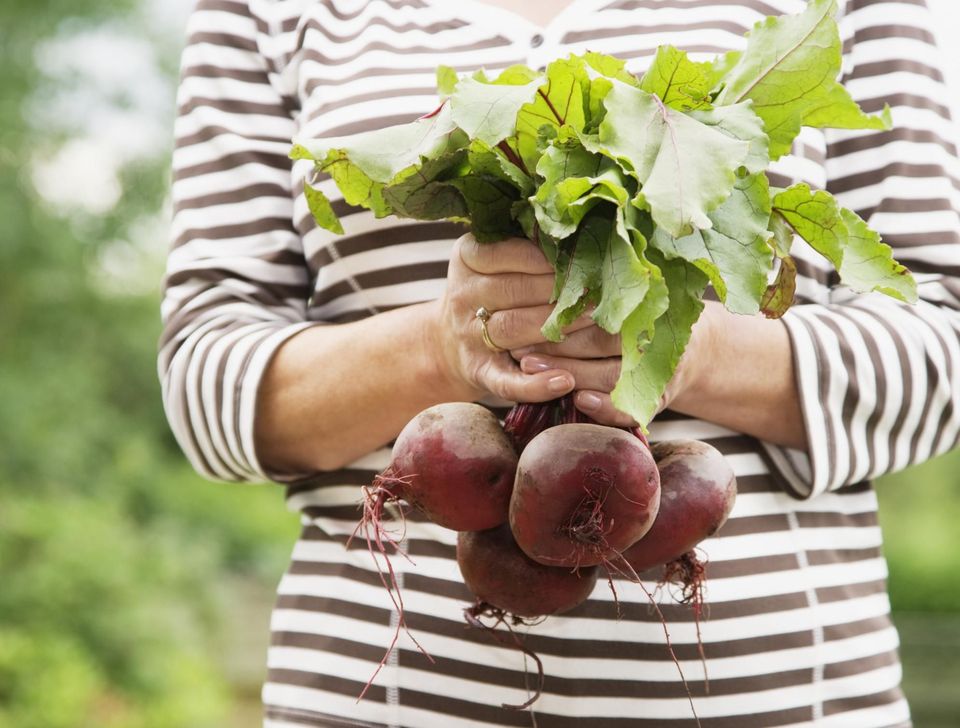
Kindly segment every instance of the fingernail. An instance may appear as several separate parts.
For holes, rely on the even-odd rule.
[[[570,389],[571,385],[569,379],[565,376],[556,376],[548,380],[548,389],[553,392],[565,392]]]
[[[591,412],[598,410],[601,406],[602,402],[600,397],[595,394],[587,392],[588,393],[581,393],[577,399],[577,405],[579,409]]]
[[[541,358],[530,356],[522,358],[521,366],[523,370],[530,373],[544,371],[554,368],[550,363]]]

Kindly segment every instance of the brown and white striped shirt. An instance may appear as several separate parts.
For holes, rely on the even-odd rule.
[[[703,727],[819,726],[869,728],[910,725],[903,697],[871,478],[942,453],[956,444],[960,430],[960,178],[942,79],[924,0],[849,0],[841,3],[845,83],[867,111],[892,105],[896,129],[884,132],[804,131],[789,155],[773,165],[772,182],[825,187],[871,222],[919,279],[922,301],[913,308],[876,295],[849,296],[820,258],[799,241],[794,247],[801,273],[797,304],[787,316],[810,446],[806,453],[780,448],[712,424],[667,413],[652,426],[653,438],[692,437],[709,441],[726,454],[739,476],[740,496],[728,524],[702,547],[709,560],[708,617],[702,628],[710,680],[706,692],[691,611],[663,592],[658,595]],[[743,33],[765,15],[799,11],[803,0],[576,0],[545,29],[475,0],[201,0],[190,21],[176,127],[174,244],[169,260],[159,367],[168,417],[183,449],[199,471],[212,478],[241,481],[266,479],[253,447],[254,402],[263,371],[279,344],[308,325],[349,322],[441,294],[452,241],[464,231],[455,224],[383,219],[345,205],[330,181],[322,182],[346,228],[341,238],[315,228],[300,192],[308,163],[291,164],[286,156],[292,136],[345,134],[411,120],[435,107],[434,72],[438,64],[493,71],[518,62],[539,68],[557,56],[593,49],[627,58],[630,71],[642,73],[657,45],[669,43],[701,56],[743,47]],[[470,602],[454,561],[455,535],[416,518],[408,523],[406,546],[416,565],[398,561],[410,627],[436,661],[433,665],[405,640],[361,704],[355,700],[388,645],[396,619],[365,549],[343,549],[356,521],[359,490],[390,458],[386,449],[370,453],[349,467],[288,484],[288,503],[303,514],[303,532],[279,588],[264,696],[268,726],[527,726],[532,716],[500,706],[525,700],[523,655],[495,647],[461,622],[461,607]],[[540,726],[691,726],[692,714],[659,625],[637,585],[622,583],[620,620],[605,586],[573,612],[525,630],[527,643],[544,661],[546,689],[534,708]]]

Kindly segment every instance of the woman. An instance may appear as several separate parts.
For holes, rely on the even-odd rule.
[[[480,399],[502,407],[512,400],[545,401],[575,390],[576,406],[602,422],[621,422],[608,397],[618,371],[618,341],[581,319],[563,344],[546,344],[539,335],[552,283],[549,266],[534,246],[520,239],[481,248],[457,224],[383,220],[347,207],[326,181],[347,233],[339,238],[315,227],[300,193],[307,165],[286,158],[291,137],[340,135],[414,119],[434,107],[433,74],[437,65],[494,70],[519,62],[536,68],[563,54],[595,49],[628,59],[628,69],[639,74],[659,43],[710,54],[742,47],[744,32],[765,15],[799,11],[799,1],[577,0],[565,3],[463,0],[200,0],[184,54],[175,164],[176,241],[169,259],[160,368],[168,416],[182,447],[200,472],[220,480],[272,480],[288,483],[288,504],[302,513],[303,530],[279,589],[264,697],[268,726],[529,726],[532,716],[500,706],[525,700],[523,658],[462,625],[459,609],[469,600],[452,557],[456,535],[415,519],[408,523],[405,546],[416,565],[398,561],[408,624],[435,662],[404,641],[360,704],[355,700],[382,656],[397,623],[366,550],[342,548],[356,524],[358,491],[389,460],[389,442],[416,412],[436,402]],[[847,297],[818,257],[799,242],[794,249],[802,273],[795,306],[781,322],[733,315],[709,303],[651,432],[654,439],[695,436],[723,450],[737,472],[741,497],[721,535],[702,544],[709,564],[709,619],[701,626],[710,681],[707,694],[690,609],[659,596],[703,726],[907,726],[911,720],[902,692],[871,478],[947,451],[959,438],[960,405],[960,237],[953,147],[927,11],[918,0],[848,0],[842,10],[846,86],[868,111],[894,106],[894,131],[862,133],[804,131],[792,152],[772,167],[772,183],[824,186],[870,221],[919,279],[922,302],[913,308],[876,296]],[[642,591],[621,585],[621,620],[604,586],[574,612],[531,628],[525,641],[543,660],[547,684],[534,710],[541,726],[692,725],[691,706]],[[490,309],[489,337],[509,353],[494,354],[484,343],[475,310]]]

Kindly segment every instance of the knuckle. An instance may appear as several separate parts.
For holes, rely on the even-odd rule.
[[[616,385],[620,375],[621,366],[619,360],[615,359],[611,359],[603,362],[601,366],[601,375],[600,379],[604,392],[611,392]]]
[[[510,388],[507,383],[497,376],[491,379],[487,388],[492,394],[501,399],[510,399]]]
[[[503,342],[511,342],[520,338],[520,334],[523,329],[522,315],[515,309],[507,309],[497,313],[495,318],[497,325],[496,329]]]
[[[503,275],[498,277],[498,292],[501,300],[505,302],[514,302],[519,300],[522,290],[522,286],[517,276],[511,275]]]
[[[458,238],[455,243],[456,249],[459,253],[459,257],[462,263],[469,268],[473,268],[479,256],[480,248],[472,233],[466,233]]]
[[[469,287],[461,283],[458,284],[448,285],[446,296],[451,305],[455,311],[462,311],[467,306],[466,295],[466,289]]]
[[[589,342],[591,347],[597,350],[601,350],[605,348],[608,343],[609,335],[597,325],[594,325],[588,328],[589,334]]]
[[[540,270],[549,265],[546,260],[546,257],[539,247],[533,242],[523,238],[521,246],[523,261],[530,269],[536,270]]]

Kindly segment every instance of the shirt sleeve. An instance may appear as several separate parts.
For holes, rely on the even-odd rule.
[[[291,101],[271,84],[272,67],[257,45],[263,25],[251,15],[247,2],[235,0],[200,0],[189,21],[187,45],[183,53],[173,160],[173,238],[164,285],[162,312],[163,326],[158,365],[166,414],[177,440],[196,469],[208,478],[233,481],[256,481],[268,479],[253,450],[253,419],[259,383],[272,355],[285,340],[305,328],[309,281],[300,239],[292,223],[291,164],[286,155],[294,132]]]
[[[960,193],[955,128],[951,122],[930,13],[923,0],[848,0],[840,25],[844,46],[844,84],[865,111],[878,112],[886,102],[892,107],[894,127],[891,131],[826,131],[828,189],[843,206],[856,210],[894,251],[894,256],[915,274],[921,301],[913,307],[876,294],[858,296],[839,286],[832,287],[829,303],[794,306],[783,319],[790,335],[809,447],[806,453],[763,443],[786,488],[805,499],[921,462],[955,447],[960,436]]]

